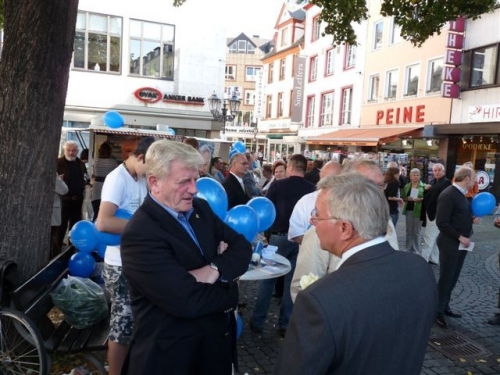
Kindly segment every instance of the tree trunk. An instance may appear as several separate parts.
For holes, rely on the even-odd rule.
[[[4,0],[4,47],[0,61],[0,258],[13,259],[18,265],[21,280],[26,280],[49,261],[51,214],[53,202],[57,158],[74,40],[78,0]]]

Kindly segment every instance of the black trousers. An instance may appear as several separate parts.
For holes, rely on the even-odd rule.
[[[440,273],[438,284],[438,294],[439,295],[437,316],[444,316],[444,311],[450,309],[449,305],[452,292],[458,280],[468,251],[458,249],[460,242],[457,240],[440,233],[437,238],[436,242],[439,249]]]
[[[62,246],[66,231],[67,230],[71,230],[74,224],[82,219],[82,213],[83,195],[82,197],[74,200],[68,199],[62,199],[61,214],[61,225],[59,228],[59,242]]]

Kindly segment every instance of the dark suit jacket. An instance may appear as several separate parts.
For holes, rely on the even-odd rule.
[[[304,178],[308,181],[316,185],[319,182],[320,178],[320,169],[316,168],[313,168],[313,169],[305,173]]]
[[[378,375],[382,374],[401,375],[420,375],[430,330],[435,318],[437,302],[437,290],[434,274],[424,259],[416,255],[395,250],[385,242],[360,251],[352,256],[336,271],[327,275],[304,290],[298,293],[291,321],[287,330],[283,347],[274,374],[316,375],[321,374],[350,375]]]
[[[238,289],[235,279],[247,271],[252,251],[248,241],[225,224],[214,214],[206,201],[194,198],[194,210],[189,220],[204,254],[182,226],[148,195],[127,225],[122,235],[121,250],[123,272],[129,283],[134,320],[134,332],[127,360],[122,373],[134,375],[139,374],[231,374],[231,363],[235,358],[235,337],[234,312],[238,299]],[[226,282],[219,281],[214,284],[200,283],[187,271],[200,268],[212,262],[216,264]],[[230,245],[222,255],[217,255],[217,247],[222,240]]]
[[[461,235],[465,237],[470,237],[472,233],[473,221],[473,214],[469,203],[466,197],[454,186],[448,186],[440,195],[437,204],[436,224],[440,231],[440,233],[458,241],[458,239]]]
[[[228,210],[236,206],[241,204],[245,205],[250,199],[239,182],[233,174],[229,173],[225,179],[222,184],[227,194],[228,198]]]
[[[452,184],[451,183],[450,180],[444,176],[438,180],[434,180],[432,186],[429,190],[424,193],[424,198],[422,208],[423,206],[421,219],[425,220],[426,213],[431,221],[435,221],[437,205],[438,198],[442,191]]]

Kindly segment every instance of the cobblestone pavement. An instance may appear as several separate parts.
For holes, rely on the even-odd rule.
[[[500,374],[500,326],[487,325],[487,320],[497,312],[498,290],[500,283],[500,271],[498,267],[498,253],[500,249],[500,230],[493,226],[493,216],[485,216],[479,224],[474,226],[474,234],[472,238],[476,245],[474,251],[467,256],[460,278],[453,293],[451,304],[452,309],[462,313],[463,317],[459,319],[448,318],[449,328],[444,330],[436,326],[432,328],[431,338],[456,331],[465,335],[475,343],[489,350],[492,354],[483,358],[451,360],[428,345],[421,375],[461,375]],[[277,317],[279,313],[279,301],[274,297],[262,334],[252,333],[248,325],[255,302],[258,282],[248,281],[240,281],[240,302],[247,302],[247,307],[240,309],[244,324],[243,333],[238,341],[239,375],[271,374],[283,342],[277,330]],[[396,227],[400,248],[404,250],[405,226],[405,217],[401,215]],[[430,264],[438,278],[438,267]]]

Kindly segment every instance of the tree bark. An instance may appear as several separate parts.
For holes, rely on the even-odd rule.
[[[26,280],[49,261],[51,214],[54,196],[56,161],[58,153],[75,31],[78,0],[4,0],[4,47],[0,62],[0,258],[15,260],[18,265],[21,280]]]

